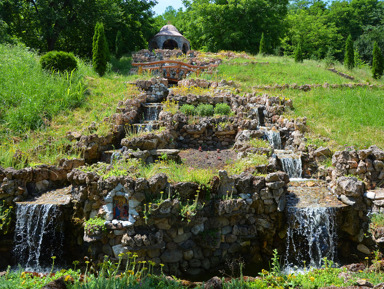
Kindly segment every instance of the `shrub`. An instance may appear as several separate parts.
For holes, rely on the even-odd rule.
[[[42,56],[40,60],[40,61],[42,68],[48,71],[56,71],[60,72],[71,71],[77,69],[77,61],[73,54],[62,51],[51,51]]]
[[[122,57],[123,49],[123,45],[122,34],[120,30],[117,33],[115,43],[115,54],[117,59],[120,59]]]
[[[181,112],[186,115],[194,115],[195,113],[195,107],[193,105],[185,104],[180,108],[180,110]]]
[[[216,105],[214,109],[214,113],[216,114],[225,115],[229,115],[231,111],[231,107],[227,104],[225,103],[220,103]]]
[[[266,54],[266,46],[265,42],[264,33],[262,33],[260,43],[259,50],[259,54],[264,55]]]
[[[93,46],[92,51],[93,55],[92,60],[93,66],[96,72],[102,77],[105,73],[107,68],[108,52],[108,48],[106,39],[104,31],[104,27],[102,23],[98,22],[95,27],[95,32],[93,38]]]
[[[378,45],[376,41],[374,43],[373,53],[372,70],[373,78],[378,79],[383,75],[384,63],[383,56],[381,50]]]
[[[210,104],[199,104],[196,108],[196,113],[200,116],[212,116],[214,112],[213,106]]]
[[[345,50],[344,65],[347,69],[351,70],[355,66],[354,59],[354,52],[353,43],[351,35],[349,35],[346,42]]]
[[[299,42],[295,50],[294,56],[295,62],[297,62],[298,63],[303,62],[303,55],[301,45],[301,43]]]

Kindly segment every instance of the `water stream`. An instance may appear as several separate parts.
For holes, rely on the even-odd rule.
[[[290,179],[292,178],[295,179],[301,179],[302,177],[302,165],[301,156],[289,150],[275,150],[275,155],[281,162],[283,171],[287,173]]]
[[[285,264],[286,269],[292,268],[296,266],[300,268],[307,267],[319,268],[323,265],[324,257],[328,260],[335,260],[336,254],[336,239],[335,216],[336,209],[331,207],[308,207],[302,208],[288,207],[288,224],[286,249]]]
[[[143,116],[143,120],[141,124],[137,124],[136,126],[136,130],[137,132],[146,131],[152,131],[158,119],[159,114],[162,109],[162,105],[157,103],[145,103],[147,104],[143,104],[144,111]]]
[[[58,205],[50,204],[40,204],[18,203],[16,210],[16,224],[14,238],[15,245],[13,252],[16,262],[22,266],[25,270],[42,272],[48,270],[52,264],[52,256],[56,257],[56,264],[61,261],[63,254],[63,250],[64,234],[63,229],[64,225],[61,211]]]

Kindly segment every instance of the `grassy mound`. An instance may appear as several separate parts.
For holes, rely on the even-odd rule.
[[[79,106],[85,97],[85,86],[83,82],[83,77],[85,73],[83,65],[78,72],[60,74],[51,74],[42,70],[37,56],[26,48],[21,46],[12,46],[0,45],[0,65],[2,73],[0,75],[0,104],[0,123],[6,129],[22,132],[32,129],[36,129],[42,126],[60,112]]]
[[[103,123],[103,119],[110,116],[116,111],[117,103],[138,95],[138,89],[126,83],[133,80],[139,76],[126,76],[112,72],[101,78],[94,73],[91,67],[80,60],[78,70],[71,74],[51,74],[42,70],[39,63],[39,57],[25,47],[0,45],[0,67],[2,72],[0,78],[0,166],[20,168],[42,164],[54,164],[61,158],[79,157],[78,153],[68,154],[68,148],[72,143],[65,137],[68,131],[81,131],[93,122],[101,124],[96,132],[101,135],[108,129],[108,125]],[[112,63],[112,70],[119,69],[118,65],[126,68],[127,58],[123,58],[120,62]]]

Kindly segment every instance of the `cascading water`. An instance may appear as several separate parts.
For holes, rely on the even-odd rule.
[[[15,246],[13,252],[17,263],[27,270],[34,271],[44,271],[51,266],[52,262],[51,256],[57,257],[55,264],[62,260],[64,236],[63,227],[63,220],[61,211],[58,205],[50,204],[34,204],[18,203],[16,211],[16,223],[14,239]]]
[[[285,172],[288,174],[289,178],[301,178],[302,176],[302,162],[300,156],[297,157],[281,158],[281,161],[284,172]]]
[[[268,141],[273,147],[275,149],[281,149],[282,145],[281,144],[280,132],[279,131],[271,130],[266,130],[265,132],[266,138],[267,136]]]
[[[159,104],[152,103],[148,103],[143,105],[144,109],[144,115],[143,113],[144,120],[144,124],[139,124],[136,126],[137,130],[137,132],[146,131],[152,131],[154,126],[154,124],[158,119],[159,114],[161,110],[161,105]]]
[[[285,268],[289,269],[295,266],[302,267],[305,265],[306,267],[310,266],[314,268],[321,268],[324,257],[328,260],[335,260],[336,254],[336,239],[335,216],[335,208],[327,207],[302,207],[304,208],[289,207],[288,211],[289,227],[287,231],[287,238],[285,262]]]

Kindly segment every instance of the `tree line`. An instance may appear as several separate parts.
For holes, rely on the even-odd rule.
[[[192,48],[214,52],[222,50],[244,51],[254,53],[296,56],[298,50],[302,59],[332,59],[344,62],[346,40],[350,36],[353,46],[354,66],[363,63],[374,64],[373,54],[384,51],[384,2],[380,0],[340,0],[329,2],[318,0],[183,0],[185,10],[168,7],[163,15],[155,17],[153,10],[156,0],[0,0],[0,42],[21,42],[41,52],[60,50],[71,52],[82,57],[92,58],[92,41],[97,21],[103,23],[109,53],[119,56],[146,47],[148,42],[159,29],[169,21],[191,42]]]

